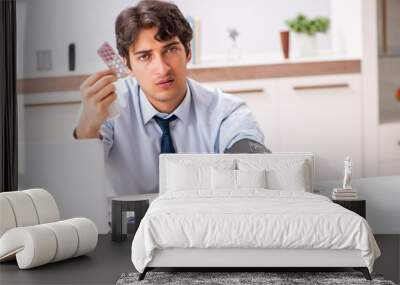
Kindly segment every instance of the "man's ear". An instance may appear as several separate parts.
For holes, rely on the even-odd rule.
[[[129,69],[131,74],[134,76],[134,73],[131,67],[130,69],[127,62],[127,60],[124,56],[122,59],[124,63],[128,68]]]
[[[124,57],[122,59],[125,65],[128,67],[127,59]]]
[[[189,45],[189,53],[188,53],[186,62],[189,63],[191,61],[192,57],[192,50],[190,42]]]

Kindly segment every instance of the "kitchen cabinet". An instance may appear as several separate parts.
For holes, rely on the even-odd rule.
[[[349,75],[334,75],[283,79],[279,79],[279,107],[280,151],[310,151],[315,153],[316,165],[315,174],[318,180],[339,179],[343,177],[343,162],[346,156],[350,156],[353,163],[353,177],[362,177],[362,124],[361,109],[362,103],[360,85],[361,76],[357,74]]]
[[[344,74],[338,75],[313,76],[227,82],[219,82],[205,83],[210,87],[219,88],[226,92],[240,97],[245,100],[264,133],[266,146],[274,152],[300,152],[309,151],[315,153],[316,163],[316,171],[315,176],[317,180],[341,179],[343,175],[343,162],[346,156],[351,156],[353,163],[353,177],[361,177],[363,173],[362,122],[361,74]]]
[[[237,96],[244,100],[250,108],[264,135],[264,142],[267,148],[274,152],[278,148],[279,144],[278,139],[279,135],[278,122],[278,98],[276,95],[278,91],[278,82],[275,80],[263,79],[265,80],[248,80],[230,81],[206,83],[204,85],[211,88],[216,88],[220,89],[224,92]]]

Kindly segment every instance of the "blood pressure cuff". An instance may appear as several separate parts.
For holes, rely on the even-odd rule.
[[[225,150],[225,153],[271,153],[271,151],[264,146],[264,145],[252,140],[248,139],[242,139],[233,144],[230,148]]]

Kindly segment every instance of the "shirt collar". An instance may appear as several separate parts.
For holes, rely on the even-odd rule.
[[[184,122],[188,122],[190,110],[191,100],[191,91],[187,83],[186,84],[187,89],[185,96],[183,100],[175,110],[171,114],[162,113],[155,109],[153,105],[149,102],[141,87],[139,97],[143,119],[145,125],[156,115],[157,115],[163,118],[168,118],[172,116],[172,115],[176,115],[178,118]]]

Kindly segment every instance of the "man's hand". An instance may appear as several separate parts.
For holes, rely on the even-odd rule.
[[[93,74],[84,81],[80,87],[80,91],[83,107],[76,130],[76,136],[78,139],[87,138],[99,138],[99,131],[102,124],[104,123],[108,116],[108,108],[117,97],[115,90],[115,86],[113,83],[118,80],[113,71],[108,69]]]

